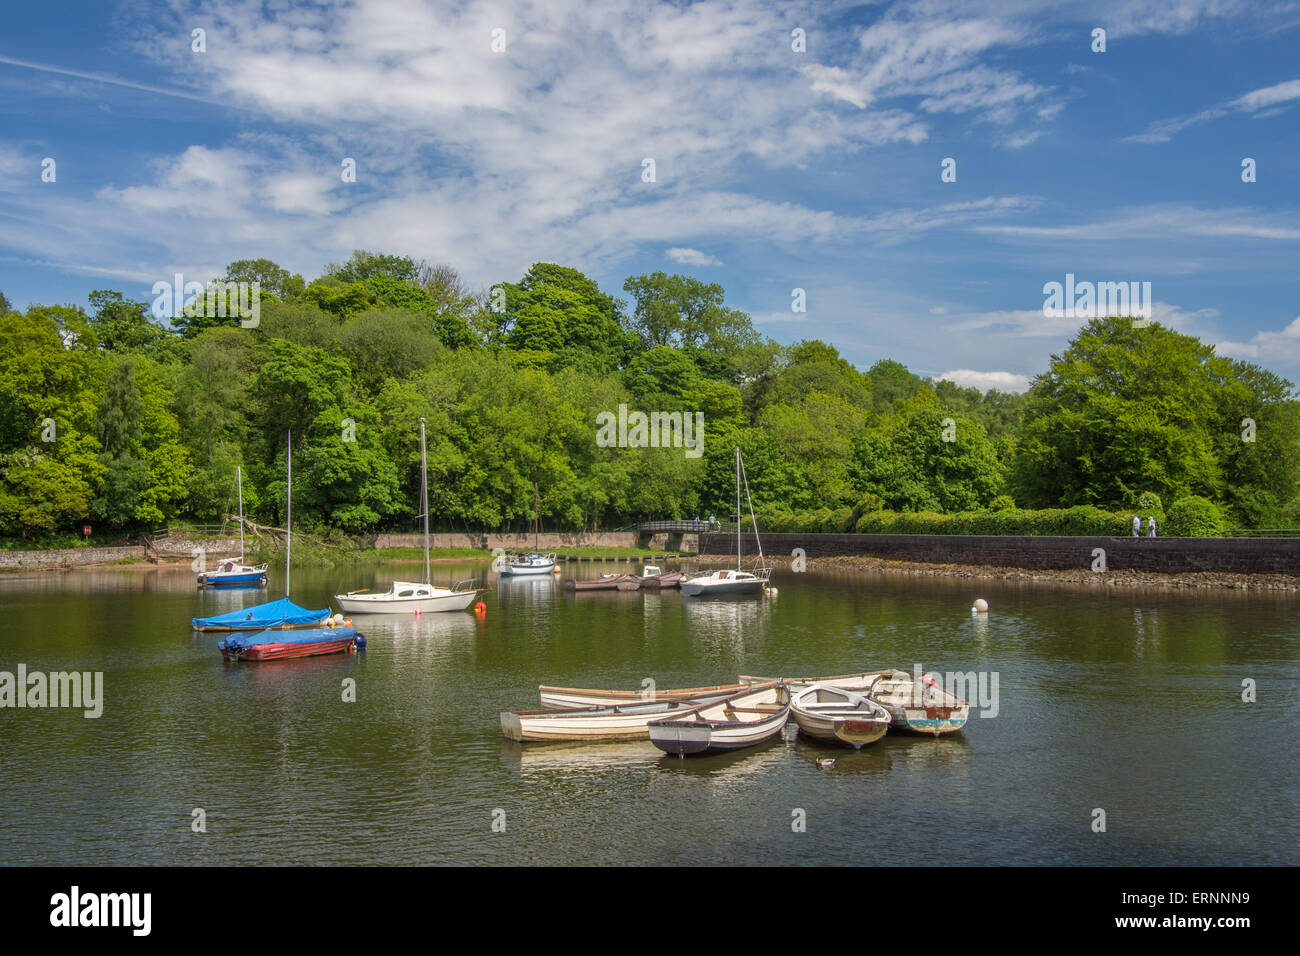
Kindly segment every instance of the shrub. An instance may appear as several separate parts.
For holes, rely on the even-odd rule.
[[[995,497],[990,503],[987,510],[994,511],[1005,511],[1014,509],[1016,506],[1012,497],[1004,494]]]
[[[1188,496],[1175,501],[1171,506],[1167,515],[1165,531],[1169,535],[1183,537],[1216,537],[1221,535],[1224,529],[1224,520],[1222,512],[1216,504],[1200,496]]]

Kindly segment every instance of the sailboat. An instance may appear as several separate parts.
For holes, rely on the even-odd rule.
[[[349,613],[390,613],[465,610],[473,601],[479,590],[465,587],[469,580],[459,582],[451,589],[432,585],[430,578],[429,537],[429,517],[425,418],[420,418],[420,431],[422,470],[421,500],[423,508],[425,573],[423,583],[394,581],[389,592],[374,594],[361,590],[334,596],[343,611]]]
[[[244,564],[243,516],[242,507],[242,474],[240,466],[237,466],[237,482],[239,506],[239,520],[240,545],[239,558],[221,560],[215,571],[198,572],[197,582],[200,587],[235,586],[265,586],[267,582],[267,563],[251,567]]]
[[[504,577],[547,575],[557,572],[556,562],[557,558],[555,553],[542,553],[537,551],[521,552],[507,551],[493,566]],[[534,484],[535,498],[534,530],[536,548],[540,535],[540,508],[537,483]]]
[[[747,477],[743,477],[743,468],[740,449],[736,448],[736,471],[737,563],[736,568],[719,570],[682,580],[680,586],[683,594],[690,597],[721,595],[763,595],[770,580],[772,569],[765,566],[762,550],[747,483]],[[743,479],[759,553],[759,566],[750,571],[742,570],[742,554],[740,492]]]
[[[342,619],[332,620],[330,609],[310,610],[296,605],[290,598],[291,508],[291,448],[287,437],[286,468],[286,587],[283,599],[249,607],[208,618],[192,618],[193,629],[202,632],[259,632],[271,629],[281,630],[338,626],[343,623]]]

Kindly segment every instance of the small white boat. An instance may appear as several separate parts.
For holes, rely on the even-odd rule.
[[[509,739],[524,742],[647,739],[649,721],[668,716],[677,711],[690,710],[702,702],[725,699],[725,694],[706,698],[690,700],[644,700],[611,706],[569,708],[561,710],[514,711],[501,713],[500,718],[503,734]]]
[[[790,711],[789,692],[781,682],[754,686],[747,690],[715,702],[698,705],[668,717],[650,721],[648,726],[651,743],[665,752],[681,756],[732,751],[760,744],[780,734],[789,718]]]
[[[609,706],[656,700],[698,700],[705,697],[728,696],[747,690],[752,686],[751,682],[698,687],[658,690],[651,696],[648,691],[630,691],[572,688],[543,685],[539,686],[539,694],[542,707],[553,709],[598,706]]]
[[[556,565],[556,553],[545,554],[529,552],[522,554],[507,554],[498,567],[499,573],[504,576],[521,576],[550,574]]]
[[[395,581],[387,592],[369,594],[366,588],[333,596],[345,613],[353,614],[380,613],[392,614],[415,612],[436,612],[465,610],[473,602],[478,590],[467,586],[473,583],[469,580],[459,581],[451,588],[431,585],[430,576],[428,487],[425,435],[425,418],[420,418],[420,434],[422,465],[421,497],[424,532],[425,577],[422,583],[403,582]]]
[[[888,710],[881,704],[862,694],[825,684],[815,684],[794,693],[791,702],[791,712],[802,733],[819,740],[843,742],[857,748],[874,742],[884,736],[888,730],[892,719]]]
[[[773,569],[766,567],[751,500],[749,507],[759,553],[759,564],[751,571],[742,570],[742,551],[740,493],[742,483],[743,467],[740,449],[736,447],[736,475],[737,565],[735,569],[718,570],[681,578],[680,587],[683,595],[690,597],[734,595],[762,595],[766,593]],[[744,480],[747,498],[748,494],[747,476]]]

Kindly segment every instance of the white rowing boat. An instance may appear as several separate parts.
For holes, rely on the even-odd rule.
[[[677,711],[690,710],[705,701],[726,699],[724,694],[708,698],[688,700],[645,700],[615,705],[571,708],[560,710],[516,711],[502,712],[500,718],[503,734],[509,739],[524,742],[602,740],[606,741],[644,739],[648,736],[647,726],[651,721],[668,716]]]
[[[648,726],[651,743],[663,751],[680,756],[726,752],[757,745],[773,738],[782,732],[790,713],[789,693],[782,683],[770,683],[751,687],[747,690],[715,702],[696,705],[671,716],[651,721]]]
[[[609,706],[639,702],[674,700],[698,700],[704,697],[728,696],[749,689],[753,682],[686,688],[667,689],[660,691],[630,691],[571,688],[541,685],[539,691],[541,706],[550,709],[599,706]]]
[[[791,702],[791,712],[802,733],[819,740],[843,742],[857,748],[875,742],[887,733],[892,719],[888,710],[881,704],[862,694],[825,684],[815,684],[794,693]]]

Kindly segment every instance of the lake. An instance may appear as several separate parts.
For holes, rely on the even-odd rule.
[[[477,575],[488,610],[481,621],[470,612],[354,618],[369,644],[362,654],[265,663],[223,664],[215,636],[193,634],[188,621],[283,595],[282,571],[265,591],[198,591],[189,570],[114,568],[0,577],[0,671],[103,671],[103,715],[94,720],[72,709],[0,709],[0,859],[9,864],[1151,864],[1300,864],[1300,824],[1295,717],[1300,694],[1300,602],[1294,595],[1097,589],[825,571],[777,572],[771,599],[691,600],[674,591],[565,593],[553,579],[500,580],[481,565],[434,565],[435,584]],[[499,711],[538,707],[537,684],[638,689],[649,679],[660,689],[733,681],[738,674],[803,676],[916,665],[928,671],[997,675],[996,717],[972,716],[965,732],[936,739],[893,735],[858,752],[807,742],[789,725],[783,740],[726,756],[678,759],[645,743],[520,745],[501,737]],[[306,608],[325,607],[331,593],[421,576],[418,565],[293,569],[293,598]],[[978,596],[992,607],[985,617],[969,612]],[[587,578],[610,566],[567,567]],[[1246,680],[1254,682],[1256,701],[1242,701]],[[355,681],[355,703],[343,700],[348,679]],[[207,832],[193,832],[198,809]]]

